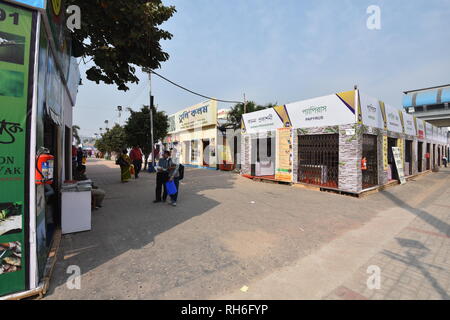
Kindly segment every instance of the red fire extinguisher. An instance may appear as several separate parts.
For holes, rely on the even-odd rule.
[[[53,184],[54,161],[54,156],[49,154],[49,151],[45,149],[39,151],[36,157],[36,162],[35,181],[37,185],[49,184]]]
[[[364,156],[361,161],[361,166],[362,170],[367,170],[367,160]]]

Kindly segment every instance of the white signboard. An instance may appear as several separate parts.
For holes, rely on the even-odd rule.
[[[417,119],[416,117],[417,129],[417,135],[419,139],[425,139],[425,122],[421,119]]]
[[[268,109],[250,113],[243,115],[243,119],[245,127],[245,133],[254,133],[272,131],[279,129],[284,127],[283,122],[279,116],[273,108]]]
[[[411,115],[403,111],[402,110],[403,120],[404,124],[405,134],[409,135],[416,136],[416,130],[414,122],[414,117]]]
[[[336,95],[328,95],[330,96],[321,97],[303,101],[293,103],[286,105],[286,108],[294,128],[302,128],[321,127],[339,125],[352,124],[356,123],[356,116],[353,110],[352,110]]]
[[[434,126],[433,127],[433,141],[437,142],[436,141],[438,140],[438,128]]]
[[[173,131],[169,131],[169,133],[177,132],[217,124],[217,101],[211,100],[193,106],[183,110],[169,117],[169,130],[175,130]]]
[[[397,169],[398,174],[400,181],[401,184],[405,184],[406,182],[406,180],[404,174],[404,170],[403,163],[401,157],[401,152],[399,147],[392,147],[393,154],[395,161],[395,162]]]
[[[386,104],[385,105],[385,109],[387,125],[387,130],[390,131],[399,133],[403,133],[403,129],[399,113],[400,111],[399,109],[392,107]]]
[[[426,137],[428,140],[432,140],[433,138],[433,127],[430,123],[426,122],[425,123],[426,133]]]
[[[365,125],[381,129],[384,129],[384,123],[381,109],[379,100],[371,97],[360,92],[361,111],[362,117],[362,123]]]

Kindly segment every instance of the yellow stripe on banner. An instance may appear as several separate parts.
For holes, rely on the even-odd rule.
[[[356,111],[355,101],[355,90],[351,90],[353,91],[349,91],[336,94],[350,106],[354,109],[356,113],[357,109]]]
[[[383,101],[379,101],[382,113],[384,124],[385,130],[387,130],[387,120],[385,107],[385,103]]]
[[[281,119],[285,128],[287,128],[291,127],[291,124],[289,116],[285,107],[286,106],[275,106],[274,109],[275,111]]]

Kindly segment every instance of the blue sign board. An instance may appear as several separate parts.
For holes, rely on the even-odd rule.
[[[13,3],[22,4],[31,7],[42,9],[45,9],[46,7],[46,0],[11,0],[9,1]]]

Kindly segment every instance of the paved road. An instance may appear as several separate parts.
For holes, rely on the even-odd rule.
[[[365,298],[382,299],[396,298],[397,282],[406,271],[409,277],[399,293],[401,299],[413,297],[414,279],[422,277],[419,288],[428,286],[426,299],[448,298],[450,280],[450,231],[448,227],[450,223],[450,171],[425,176],[412,182],[366,198],[360,199],[278,185],[253,182],[232,173],[190,169],[186,170],[186,179],[181,185],[181,195],[176,208],[163,204],[151,204],[154,197],[154,175],[143,173],[141,179],[121,185],[119,170],[111,161],[90,160],[88,164],[88,176],[107,191],[104,207],[93,213],[93,230],[89,232],[64,236],[47,299],[221,299],[225,298],[294,299],[359,299]],[[367,263],[380,265],[382,269],[392,266],[389,285],[384,286],[385,290],[365,291]],[[80,266],[82,273],[80,290],[68,290],[66,269],[72,265]],[[239,290],[244,286],[250,287],[246,294]],[[420,242],[428,249],[416,249],[421,246],[414,241]],[[417,255],[414,250],[422,250],[422,255]]]

